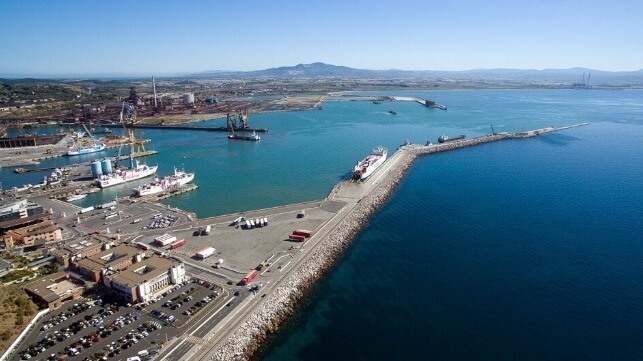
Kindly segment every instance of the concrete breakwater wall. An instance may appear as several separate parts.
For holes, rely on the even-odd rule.
[[[417,155],[403,150],[403,155],[394,171],[390,172],[377,188],[360,201],[316,247],[306,259],[292,271],[253,313],[247,321],[233,333],[215,353],[213,359],[218,360],[248,360],[269,335],[277,330],[280,323],[294,311],[296,303],[304,296],[306,290],[328,270],[343,253],[356,235],[369,220],[370,216],[384,203],[403,177]]]

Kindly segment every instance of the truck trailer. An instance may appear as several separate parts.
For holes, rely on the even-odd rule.
[[[216,251],[216,249],[212,247],[207,247],[197,252],[196,253],[196,258],[201,259],[205,259],[213,255]]]
[[[242,285],[248,285],[259,273],[259,271],[255,270],[253,270],[244,277],[241,282]]]

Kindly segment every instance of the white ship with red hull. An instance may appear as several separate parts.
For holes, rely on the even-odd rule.
[[[163,192],[169,190],[179,188],[193,181],[195,173],[186,173],[183,171],[177,171],[175,167],[173,175],[167,176],[160,179],[156,178],[151,182],[140,186],[134,189],[135,195],[138,196],[147,196]]]
[[[352,180],[363,180],[367,178],[379,167],[383,164],[387,157],[388,150],[381,146],[380,147],[374,148],[368,156],[359,162],[357,164],[354,168],[352,175]]]

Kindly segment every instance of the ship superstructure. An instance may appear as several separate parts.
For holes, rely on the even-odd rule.
[[[387,157],[388,150],[380,145],[379,147],[372,149],[371,153],[365,158],[359,162],[357,164],[354,168],[352,175],[352,180],[363,180],[370,176],[377,168],[383,164]]]
[[[88,145],[83,144],[81,139],[81,146],[71,146],[67,153],[68,156],[81,155],[93,153],[102,151],[106,148],[105,144],[98,142],[95,137],[91,134],[85,125],[83,124],[85,131],[89,137],[92,141],[92,143]],[[79,139],[80,141],[80,136]]]
[[[138,196],[147,196],[163,192],[169,190],[179,188],[193,181],[194,179],[195,173],[187,173],[183,171],[179,171],[174,167],[174,174],[161,178],[162,179],[156,178],[151,182],[140,186],[134,189],[135,195]]]
[[[132,156],[130,156],[130,166],[128,167],[117,168],[113,171],[110,170],[111,166],[104,166],[108,164],[104,162],[102,169],[101,168],[103,174],[97,176],[96,181],[97,185],[102,188],[105,188],[132,181],[144,178],[154,174],[159,166],[150,166],[143,164],[141,164],[137,161],[133,160]]]

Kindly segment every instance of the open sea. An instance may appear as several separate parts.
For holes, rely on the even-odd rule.
[[[443,134],[475,136],[497,131],[517,131],[587,122],[591,125],[524,140],[510,140],[419,158],[387,203],[376,214],[339,261],[302,301],[297,311],[256,357],[264,360],[643,360],[643,91],[561,90],[455,90],[447,91],[391,91],[383,94],[431,98],[449,107],[448,111],[429,109],[417,103],[325,102],[323,110],[249,115],[250,125],[269,128],[259,142],[230,141],[220,132],[143,130],[142,136],[154,140],[148,147],[161,151],[145,162],[159,165],[159,175],[170,173],[174,166],[195,172],[198,190],[166,200],[166,204],[193,211],[203,217],[324,198],[335,183],[346,177],[354,163],[379,144],[394,150],[406,140],[423,144]],[[44,173],[14,175],[11,168],[1,168],[0,177],[4,189],[40,181]],[[89,196],[77,205],[88,206],[129,194],[134,183]],[[58,166],[89,158],[60,158],[44,162],[39,167]],[[222,127],[224,119],[204,123]]]

